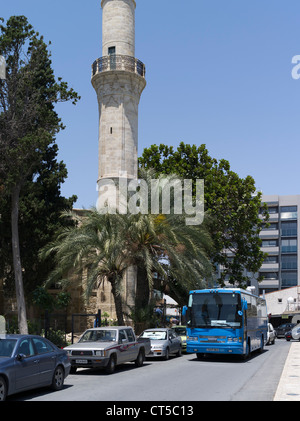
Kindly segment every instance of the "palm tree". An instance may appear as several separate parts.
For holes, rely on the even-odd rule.
[[[99,286],[105,280],[111,283],[111,288],[115,303],[116,312],[119,325],[124,325],[121,292],[121,286],[124,275],[129,266],[129,261],[124,246],[123,233],[124,227],[122,227],[124,220],[121,215],[100,214],[94,209],[90,211],[87,211],[83,217],[78,216],[75,212],[70,212],[63,214],[77,221],[77,226],[64,229],[57,237],[55,241],[48,245],[40,254],[41,258],[45,258],[52,252],[55,257],[56,266],[46,282],[46,285],[55,282],[59,282],[64,286],[68,285],[70,271],[78,275],[77,279],[81,281],[83,272],[87,273],[86,284],[84,291],[85,297],[88,300],[94,288]]]
[[[153,274],[157,273],[166,285],[170,279],[175,280],[186,290],[195,287],[203,287],[206,279],[212,274],[212,267],[207,253],[211,245],[211,240],[204,224],[197,226],[190,226],[185,224],[184,215],[177,215],[173,213],[167,215],[157,214],[127,214],[111,213],[101,214],[95,209],[88,211],[81,217],[72,212],[67,214],[78,222],[75,227],[66,228],[40,255],[45,257],[51,253],[55,255],[56,267],[49,277],[47,283],[59,281],[63,284],[68,283],[68,275],[71,270],[79,275],[77,279],[82,280],[82,270],[87,273],[85,293],[86,299],[90,296],[93,289],[99,286],[105,279],[110,283],[115,303],[117,318],[120,325],[124,324],[121,292],[122,280],[127,269],[133,266],[137,267],[137,283],[135,304],[137,309],[142,308],[148,305],[151,291],[153,287]]]
[[[204,226],[202,227],[189,226],[185,225],[184,218],[180,215],[153,215],[149,214],[145,215],[138,214],[129,216],[126,221],[128,225],[126,232],[126,245],[132,265],[137,266],[137,280],[136,303],[136,308],[142,308],[148,305],[150,295],[153,285],[153,274],[157,273],[164,284],[167,285],[170,279],[176,279],[183,287],[187,291],[193,288],[202,288],[210,277],[212,272],[212,268],[211,263],[207,254],[208,250],[211,246],[211,239]]]
[[[170,196],[170,212],[166,214],[151,214],[150,209],[147,214],[130,215],[125,222],[129,225],[126,230],[128,251],[131,257],[132,264],[137,267],[137,277],[136,308],[144,308],[148,305],[150,292],[153,286],[153,273],[157,273],[165,286],[171,281],[174,289],[174,279],[180,286],[181,292],[185,291],[187,297],[189,290],[197,287],[201,288],[207,285],[207,281],[211,278],[213,271],[212,265],[208,255],[212,248],[212,242],[207,225],[210,220],[207,214],[203,224],[196,226],[186,225],[185,214],[176,214],[174,210],[174,190]],[[172,182],[180,179],[178,175],[172,174],[157,175],[153,169],[147,170],[140,168],[139,173],[140,178],[146,181],[148,188],[148,204],[152,201],[151,181],[156,178],[160,185],[172,184]],[[162,212],[162,199],[160,191],[160,208]]]

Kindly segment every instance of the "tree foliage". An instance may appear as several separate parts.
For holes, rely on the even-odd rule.
[[[153,145],[149,148],[144,149],[143,153],[139,160],[139,166],[148,169],[152,168],[159,174],[178,174],[181,178],[194,180],[203,179],[205,184],[204,198],[205,202],[205,211],[211,216],[211,222],[209,228],[214,244],[214,249],[211,255],[212,262],[218,268],[222,266],[222,271],[217,275],[219,284],[224,287],[225,279],[235,286],[244,287],[250,282],[247,272],[257,273],[265,257],[261,250],[261,241],[259,237],[259,233],[263,225],[268,220],[267,212],[264,213],[264,220],[259,219],[259,212],[261,205],[261,193],[256,191],[254,179],[250,176],[243,178],[239,177],[235,172],[231,170],[229,162],[223,159],[218,160],[209,156],[207,148],[204,144],[200,146],[184,144],[182,141],[176,150],[166,145]]]
[[[148,305],[150,296],[153,286],[153,277],[156,273],[167,284],[171,276],[181,285],[187,298],[189,287],[200,287],[205,285],[206,280],[211,274],[211,264],[207,254],[208,249],[211,245],[211,239],[204,227],[197,228],[185,225],[182,215],[154,215],[150,213],[127,214],[111,213],[101,214],[95,209],[86,212],[84,216],[80,217],[74,212],[69,214],[71,218],[77,221],[77,226],[65,228],[52,243],[46,246],[40,255],[42,259],[53,254],[56,262],[56,267],[49,277],[48,282],[59,281],[64,285],[68,285],[74,274],[79,283],[85,283],[84,291],[87,299],[93,290],[106,280],[110,283],[115,302],[116,312],[119,324],[123,324],[122,286],[126,270],[133,266],[137,267],[137,283],[135,305],[136,311]]]
[[[13,263],[18,313],[19,329],[22,334],[28,331],[26,314],[18,224],[19,218],[20,194],[29,176],[34,177],[34,173],[39,162],[43,161],[46,152],[55,141],[55,135],[64,127],[55,110],[55,103],[71,100],[75,103],[79,98],[76,92],[68,87],[67,83],[60,78],[56,81],[51,64],[50,54],[42,36],[35,32],[25,16],[12,16],[5,24],[0,25],[0,54],[6,59],[6,80],[0,80],[0,188],[2,195],[11,200],[11,223]]]
[[[76,196],[68,198],[61,196],[61,185],[67,176],[67,170],[65,164],[57,161],[58,146],[54,144],[49,146],[43,157],[43,161],[39,162],[33,172],[34,176],[30,175],[24,183],[20,195],[19,222],[20,251],[22,259],[24,291],[29,302],[32,298],[32,291],[42,284],[53,267],[52,259],[40,262],[37,257],[40,249],[53,239],[53,237],[60,228],[71,223],[69,219],[61,218],[61,212],[72,209]],[[12,241],[10,220],[11,216],[11,207],[9,198],[0,195],[0,278],[4,280],[4,292],[6,297],[11,297],[15,294],[14,277],[12,258]]]

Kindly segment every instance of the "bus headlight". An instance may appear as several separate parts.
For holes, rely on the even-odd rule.
[[[187,339],[189,341],[193,341],[197,342],[198,341],[198,337],[192,337],[188,336]]]

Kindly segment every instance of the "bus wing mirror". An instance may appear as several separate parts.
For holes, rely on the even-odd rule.
[[[182,323],[185,324],[186,324],[187,320],[187,316],[188,308],[187,306],[183,306],[182,313]]]
[[[248,305],[246,300],[243,299],[243,307],[242,305],[243,309],[243,310],[247,310]]]

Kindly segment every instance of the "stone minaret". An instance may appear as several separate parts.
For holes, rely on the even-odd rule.
[[[105,184],[108,180],[113,180],[116,184],[120,178],[129,180],[137,179],[138,157],[138,108],[141,94],[146,85],[145,76],[145,65],[135,57],[135,16],[136,0],[102,0],[101,4],[102,10],[102,57],[96,60],[92,66],[92,84],[97,94],[99,109],[99,163],[98,186]],[[125,281],[124,300],[130,305],[134,304],[136,280],[136,269],[132,268],[127,272]],[[106,310],[111,314],[112,306]],[[105,309],[104,303],[100,303],[101,308]],[[99,198],[102,192],[99,188]],[[102,292],[102,296],[108,296]]]
[[[96,60],[92,67],[92,83],[97,95],[99,107],[99,174],[98,181],[105,179],[113,179],[125,176],[129,179],[137,179],[138,125],[138,107],[141,94],[146,85],[144,64],[135,57],[135,12],[136,4],[135,0],[102,0],[101,4],[103,11],[102,34],[102,57]]]

